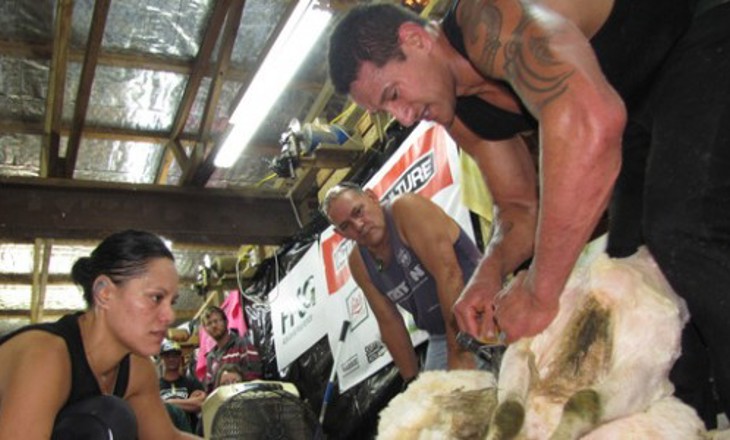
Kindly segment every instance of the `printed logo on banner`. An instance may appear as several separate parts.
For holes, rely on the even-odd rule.
[[[385,347],[381,340],[375,340],[365,346],[365,352],[368,363],[372,363],[379,358],[385,355]]]
[[[371,189],[383,200],[389,200],[400,194],[408,192],[416,192],[429,199],[440,190],[452,184],[454,180],[448,162],[446,147],[448,140],[445,130],[441,127],[433,126],[423,133],[409,148],[392,167]]]
[[[359,288],[355,288],[346,298],[346,303],[348,318],[351,323],[352,330],[356,329],[361,324],[367,320],[369,314],[367,302],[365,296]]]
[[[342,375],[345,376],[358,372],[360,365],[357,354],[355,354],[345,360],[341,363],[341,367]]]
[[[281,330],[283,342],[286,343],[293,337],[308,323],[313,319],[313,315],[307,312],[316,305],[316,286],[314,280],[314,275],[310,275],[297,289],[296,294],[296,307],[287,311],[281,312]]]
[[[326,280],[328,288],[328,293],[332,294],[340,289],[350,277],[348,261],[349,255],[355,245],[354,241],[346,239],[337,234],[333,234],[322,243],[322,254],[324,262]]]
[[[390,201],[398,195],[411,192],[417,192],[429,182],[434,177],[435,173],[434,155],[433,152],[428,152],[411,165],[409,167],[403,175],[398,178],[380,199],[384,201]]]

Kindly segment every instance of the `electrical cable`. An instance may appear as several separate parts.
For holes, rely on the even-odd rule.
[[[295,218],[300,229],[302,229],[304,226],[302,222],[295,204],[292,196],[291,193],[288,196],[291,206],[295,216]]]
[[[240,255],[237,259],[235,266],[236,272],[236,280],[240,294],[246,299],[250,301],[255,304],[262,305],[266,304],[266,301],[256,297],[252,296],[246,294],[244,290],[241,282],[240,265],[242,257]]]

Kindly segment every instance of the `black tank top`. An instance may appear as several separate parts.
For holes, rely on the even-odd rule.
[[[606,77],[623,99],[630,114],[637,109],[668,52],[687,28],[692,18],[694,0],[615,0],[614,6],[606,22],[590,42]],[[536,128],[537,122],[521,103],[522,113],[515,113],[503,110],[475,96],[462,96],[457,98],[455,113],[464,124],[482,138],[492,140],[504,140],[524,131]],[[450,44],[463,56],[468,59],[461,30],[458,25],[455,12],[460,0],[455,0],[441,22],[443,32]],[[506,86],[511,90],[511,86],[505,82]]]
[[[28,325],[0,338],[0,345],[18,334],[31,330],[40,330],[52,333],[64,339],[70,356],[72,371],[72,383],[70,395],[64,407],[93,396],[102,395],[102,392],[88,363],[85,354],[78,323],[78,319],[82,312],[65,316],[53,323],[48,323]],[[125,396],[129,378],[130,356],[126,355],[120,363],[113,395],[121,398]]]

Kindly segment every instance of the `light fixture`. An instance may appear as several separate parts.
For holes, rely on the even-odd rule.
[[[255,75],[246,92],[229,120],[232,126],[214,161],[215,166],[225,168],[233,165],[249,142],[266,116],[305,58],[331,19],[331,12],[314,6],[320,2],[316,0],[300,0],[293,11],[261,66]]]

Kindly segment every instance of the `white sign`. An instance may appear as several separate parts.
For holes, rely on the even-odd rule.
[[[327,298],[326,287],[318,245],[310,248],[296,265],[268,295],[271,308],[271,316],[273,333],[276,352],[277,367],[281,371],[319,340],[327,334],[326,320],[327,310],[326,306]]]

